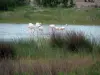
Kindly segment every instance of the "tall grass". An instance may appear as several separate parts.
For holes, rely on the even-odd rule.
[[[65,47],[66,51],[68,50],[77,52],[83,49],[84,50],[88,51],[88,49],[91,53],[92,51],[92,46],[93,46],[91,41],[85,37],[86,36],[82,33],[81,32],[79,33],[71,31],[72,32],[66,32],[63,36],[62,33],[55,33],[55,32],[51,35],[50,42],[51,46],[54,47],[56,46],[57,47],[63,48],[64,49]]]
[[[9,59],[10,60],[6,59],[3,59],[5,60],[1,60],[0,63],[0,75],[14,75],[14,65],[13,65],[11,60]]]
[[[74,60],[72,62],[68,60],[64,59],[56,60],[43,60],[45,61],[41,60],[12,60],[14,61],[10,60],[6,60],[8,59],[0,61],[0,74],[3,75],[46,75],[44,74],[49,75],[67,75],[65,74],[72,75],[78,75],[82,74],[87,75],[99,75],[100,73],[100,61],[93,62],[95,61],[92,60],[91,62],[89,58],[87,61],[86,57],[84,61],[84,59],[80,59]],[[88,62],[88,66],[87,64]]]
[[[0,59],[10,58],[14,58],[15,56],[15,49],[14,48],[10,43],[6,42],[0,42]]]
[[[24,41],[22,40],[23,41],[20,40],[19,42],[13,43],[13,45],[16,50],[15,49],[16,55],[17,58],[24,57],[34,57],[34,59],[37,54],[38,56],[37,52],[39,52],[38,46],[36,42],[33,40]]]
[[[1,55],[3,57],[9,57],[9,55],[11,55],[18,58],[18,59],[23,58],[31,58],[35,59],[46,58],[46,59],[51,58],[64,58],[68,57],[72,55],[79,54],[81,55],[82,52],[84,54],[85,52],[85,55],[89,53],[92,54],[98,54],[98,56],[100,52],[99,48],[100,50],[100,46],[93,43],[96,41],[93,40],[92,42],[88,39],[85,37],[85,35],[80,32],[81,33],[71,32],[67,32],[63,34],[59,33],[54,33],[49,37],[51,38],[45,38],[41,39],[41,38],[36,41],[34,39],[32,40],[23,41],[21,40],[18,42],[13,42],[12,45],[9,46],[9,42],[8,44],[3,44],[3,46],[1,42],[1,46],[3,47],[0,47]],[[3,54],[2,52],[3,50]]]
[[[88,73],[90,75],[100,75],[100,61],[98,61],[90,67]]]
[[[91,51],[97,53],[99,52],[99,45],[95,45],[91,43],[88,39],[85,38],[84,34],[80,33],[70,32],[66,32],[66,35],[60,36],[63,34],[58,33],[57,35],[56,33],[50,36],[53,38],[45,39],[38,39],[37,42],[33,40],[28,41],[24,41],[20,40],[19,42],[7,43],[1,42],[0,46],[0,51],[3,50],[4,50],[4,54],[10,55],[8,54],[11,53],[7,51],[13,50],[16,54],[16,58],[14,60],[10,59],[6,59],[0,60],[0,74],[3,75],[38,75],[67,75],[65,74],[72,75],[80,75],[82,73],[86,75],[90,75],[95,74],[99,75],[100,74],[99,69],[99,62],[97,63],[94,62],[98,60],[99,60],[99,55],[98,58],[96,56],[93,60],[92,55],[93,54],[92,52],[90,57],[89,53],[87,56],[82,57],[81,58],[79,54],[80,52],[80,47],[86,49],[82,49],[82,53],[87,50],[89,50],[85,48],[89,47],[91,53]],[[73,49],[70,49],[70,43],[72,48],[74,44],[75,46],[74,51],[73,53]],[[93,51],[91,50],[91,46],[93,47]],[[54,43],[55,46],[51,47]],[[95,52],[95,49],[97,49],[97,52]],[[85,67],[86,69],[86,70],[84,69]],[[52,40],[52,44],[51,42]],[[14,46],[14,50],[13,48]],[[7,55],[6,57],[8,57]],[[59,42],[60,41],[62,42]],[[77,52],[79,53],[76,53]],[[95,65],[92,65],[93,64]]]

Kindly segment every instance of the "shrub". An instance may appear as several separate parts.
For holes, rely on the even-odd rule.
[[[74,3],[73,0],[35,0],[38,5],[41,5],[45,7],[57,7],[58,5],[63,4],[63,7],[68,7],[68,2],[70,2],[70,6],[72,7]]]
[[[59,33],[53,32],[53,34],[51,34],[50,41],[51,46],[53,47],[57,47],[62,48],[64,44],[64,40],[63,36]]]
[[[10,44],[6,42],[0,42],[0,58],[2,59],[9,58],[13,58],[15,55],[14,49],[11,44]]]
[[[15,4],[14,0],[0,0],[0,10],[8,10],[10,6],[11,7],[14,7],[15,5]]]
[[[87,75],[100,75],[100,61],[98,61],[90,67]]]
[[[66,47],[72,51],[77,51],[83,49],[87,49],[92,51],[92,43],[89,41],[90,40],[86,38],[82,32],[77,33],[72,31],[73,32],[67,32],[65,35],[65,47]]]
[[[63,0],[63,2],[62,2],[64,5],[64,7],[68,7],[68,4],[69,0]]]
[[[73,7],[74,5],[74,4],[73,0],[70,0],[70,7]]]
[[[0,10],[9,10],[15,8],[17,6],[25,5],[26,4],[26,0],[0,0]]]
[[[79,51],[83,49],[87,50],[88,52],[88,50],[91,51],[92,51],[92,43],[88,40],[90,39],[88,39],[84,36],[85,35],[80,32],[81,33],[72,32],[74,31],[70,32],[66,32],[63,36],[61,33],[53,33],[51,36],[50,40],[50,44],[52,47],[56,47],[63,48],[67,50],[67,49],[71,51]]]
[[[40,5],[41,5],[45,7],[56,7],[58,3],[58,0],[36,0],[37,4]]]
[[[13,0],[15,1],[17,6],[21,6],[24,5],[29,4],[29,0]]]

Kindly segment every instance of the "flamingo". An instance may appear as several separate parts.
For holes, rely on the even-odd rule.
[[[50,29],[49,33],[51,34],[51,33],[55,32],[55,24],[51,24],[49,25]]]
[[[55,24],[50,24],[52,25],[48,25],[50,26],[48,27],[55,28]]]
[[[33,29],[34,27],[35,26],[31,23],[29,23],[28,28]]]
[[[40,27],[41,25],[42,24],[38,22],[34,25],[36,25],[36,27]]]
[[[40,26],[39,29],[41,31],[43,31],[43,26]]]
[[[68,24],[65,25],[68,26]]]
[[[54,31],[56,26],[54,25],[56,24],[52,24],[48,26],[53,30],[51,31]]]
[[[60,30],[60,27],[55,27],[56,30]]]
[[[29,28],[31,33],[35,32],[33,31],[31,30],[36,28],[35,27],[34,24],[30,23],[29,22],[28,28]]]
[[[64,30],[65,28],[66,27],[61,27],[60,30]]]

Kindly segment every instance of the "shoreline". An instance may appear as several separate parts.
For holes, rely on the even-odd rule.
[[[68,24],[68,26],[100,26],[99,24],[93,24],[93,25],[90,24]],[[0,26],[1,24],[5,24],[5,25],[10,24],[11,25],[11,24],[16,24],[17,26],[19,24],[21,25],[21,24],[23,25],[24,24],[26,25],[26,24],[29,24],[30,22],[29,23],[10,23],[8,22],[8,23],[0,23]],[[44,24],[43,22],[42,25],[46,26],[51,24]],[[66,25],[66,24],[55,24],[55,25]],[[35,24],[34,22],[33,24]],[[51,23],[52,24],[52,23]]]

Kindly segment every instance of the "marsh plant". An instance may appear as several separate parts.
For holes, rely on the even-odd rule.
[[[92,49],[92,42],[90,40],[85,37],[85,36],[82,32],[78,32],[70,31],[72,32],[67,32],[63,35],[60,33],[56,33],[54,32],[51,36],[50,41],[50,45],[53,47],[57,47],[67,49],[65,50],[76,51],[83,50],[83,49],[88,51],[88,49],[91,53]]]
[[[24,57],[34,57],[35,59],[35,55],[39,52],[39,49],[37,43],[32,39],[28,39],[30,40],[21,40],[15,43],[14,41],[13,44],[13,45],[16,50],[15,49],[16,55],[17,58]]]
[[[1,60],[0,63],[0,75],[14,75],[14,68],[15,70],[12,60],[8,59],[3,59],[5,60]]]
[[[48,61],[44,60],[46,61],[36,60],[31,61],[22,59],[24,60],[14,60],[16,61],[9,60],[5,59],[7,60],[2,60],[0,63],[0,75],[82,75],[80,74],[89,75],[100,75],[100,61],[93,62],[92,64],[90,63],[89,63],[90,65],[89,64],[87,68],[86,65],[84,68],[84,64],[83,62],[85,61],[85,64],[89,62],[91,60],[89,58],[87,61],[81,58],[81,61],[84,61],[82,62],[81,63],[79,59],[72,61],[74,62],[69,62],[69,61],[64,59],[58,60],[46,60]],[[80,64],[82,65],[79,65]]]
[[[0,42],[0,52],[1,52],[0,56],[3,58],[7,57],[8,58],[14,55],[15,56],[13,53],[14,50],[19,58],[12,60],[9,59],[3,60],[0,61],[0,75],[66,75],[64,74],[73,75],[80,75],[81,73],[78,67],[82,67],[83,68],[85,64],[87,68],[87,65],[92,66],[90,65],[94,63],[94,65],[88,69],[86,70],[88,71],[83,71],[81,72],[85,75],[99,75],[100,73],[100,68],[99,70],[100,65],[99,62],[95,64],[93,59],[90,58],[92,57],[86,57],[74,58],[74,61],[73,58],[69,60],[66,56],[63,55],[65,54],[61,51],[63,47],[63,50],[68,51],[68,50],[74,52],[79,52],[80,50],[85,51],[89,49],[89,51],[92,51],[92,48],[93,44],[85,37],[83,33],[79,32],[81,33],[71,32],[67,32],[64,34],[57,32],[59,33],[53,33],[49,39],[37,39],[40,41],[35,42],[33,38],[31,41],[31,39],[26,41],[21,39],[21,40],[18,41],[13,43],[5,42]],[[68,52],[70,53],[69,56],[73,56],[71,54],[71,52]],[[74,72],[75,69],[77,69],[77,73],[76,71]],[[84,49],[79,49],[81,48],[86,48]],[[61,56],[65,56],[63,57],[61,59]],[[69,72],[73,72],[69,74],[68,74]],[[55,50],[55,51],[53,50],[54,48]],[[67,52],[66,53],[67,56]],[[97,48],[98,50],[98,47]]]
[[[100,61],[97,61],[96,63],[91,66],[88,72],[88,75],[100,75]]]
[[[50,45],[53,47],[57,47],[62,48],[64,46],[64,42],[65,42],[63,37],[65,37],[61,35],[61,33],[52,32],[54,33],[52,35],[51,33],[50,41]]]
[[[10,58],[14,58],[15,56],[15,50],[13,46],[12,47],[11,43],[7,42],[0,42],[0,57],[1,59]]]

